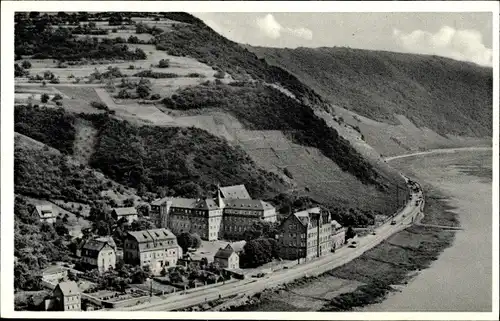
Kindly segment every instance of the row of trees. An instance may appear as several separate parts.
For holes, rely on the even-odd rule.
[[[104,115],[88,117],[99,131],[99,138],[90,162],[91,166],[100,170],[109,177],[123,184],[143,190],[168,195],[177,195],[185,197],[197,197],[212,196],[216,188],[215,182],[231,185],[244,180],[250,193],[256,197],[260,197],[271,193],[277,188],[283,188],[284,184],[277,176],[256,169],[251,159],[240,149],[229,146],[225,141],[206,132],[195,128],[157,127],[150,126],[136,127],[124,121],[115,120]],[[191,165],[186,164],[185,159],[191,159]]]

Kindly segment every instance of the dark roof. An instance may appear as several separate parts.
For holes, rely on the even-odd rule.
[[[134,207],[122,207],[118,208],[113,208],[113,210],[117,215],[118,216],[137,215],[137,209]]]
[[[238,209],[259,210],[264,210],[273,209],[274,207],[270,204],[266,202],[260,200],[242,199],[227,199],[229,200],[225,200],[226,204],[225,208],[234,209]]]
[[[229,199],[251,199],[250,195],[249,194],[244,185],[236,185],[232,186],[222,187],[219,188],[221,192],[223,197]]]
[[[230,257],[233,253],[235,253],[233,249],[231,248],[220,248],[215,255],[214,258],[219,258],[226,259]]]
[[[62,282],[57,285],[55,289],[60,288],[60,289],[64,296],[79,294],[80,292],[80,290],[76,282],[72,281],[65,281],[67,282]]]
[[[181,208],[188,209],[200,209],[211,210],[218,209],[218,207],[214,200],[210,199],[201,199],[181,198],[167,198],[156,201],[154,205],[159,205],[167,201],[171,202],[171,207]]]
[[[176,239],[175,235],[170,231],[164,228],[158,228],[160,229],[156,229],[128,232],[128,235],[132,236],[137,242],[141,243],[167,240]]]
[[[47,218],[56,216],[53,210],[52,205],[36,205],[35,207],[37,212],[39,216],[43,218]]]

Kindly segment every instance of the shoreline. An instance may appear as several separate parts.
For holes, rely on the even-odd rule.
[[[374,248],[347,264],[314,277],[305,277],[294,281],[283,286],[268,289],[234,305],[224,311],[304,311],[304,309],[298,308],[292,304],[284,302],[280,298],[284,292],[292,293],[296,290],[312,287],[318,282],[322,283],[326,277],[333,277],[343,280],[357,282],[361,284],[354,289],[340,294],[324,302],[319,311],[354,311],[375,303],[379,303],[413,281],[423,269],[429,268],[432,262],[436,261],[442,252],[453,245],[456,231],[445,230],[437,228],[420,226],[412,226],[407,229],[395,234]],[[450,198],[428,185],[423,186],[426,196],[426,213],[421,222],[429,224],[439,223],[443,225],[459,226],[458,215],[453,210],[457,208],[448,204]],[[362,273],[370,270],[370,274]],[[402,261],[397,259],[403,257]]]

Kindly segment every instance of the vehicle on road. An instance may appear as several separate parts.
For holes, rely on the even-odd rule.
[[[396,225],[396,220],[392,220],[391,223],[391,225]]]
[[[357,244],[353,243],[348,246],[350,248],[357,248]]]
[[[258,273],[258,274],[251,276],[257,278],[261,278],[265,276],[267,274],[263,273]]]

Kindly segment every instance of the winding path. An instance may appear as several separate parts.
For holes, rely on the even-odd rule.
[[[463,147],[461,148],[456,148],[440,149],[436,149],[422,152],[418,152],[388,157],[384,158],[386,160],[384,161],[389,161],[397,159],[424,155],[442,153],[453,153],[463,151],[481,151],[492,150],[492,148],[490,147]]]

